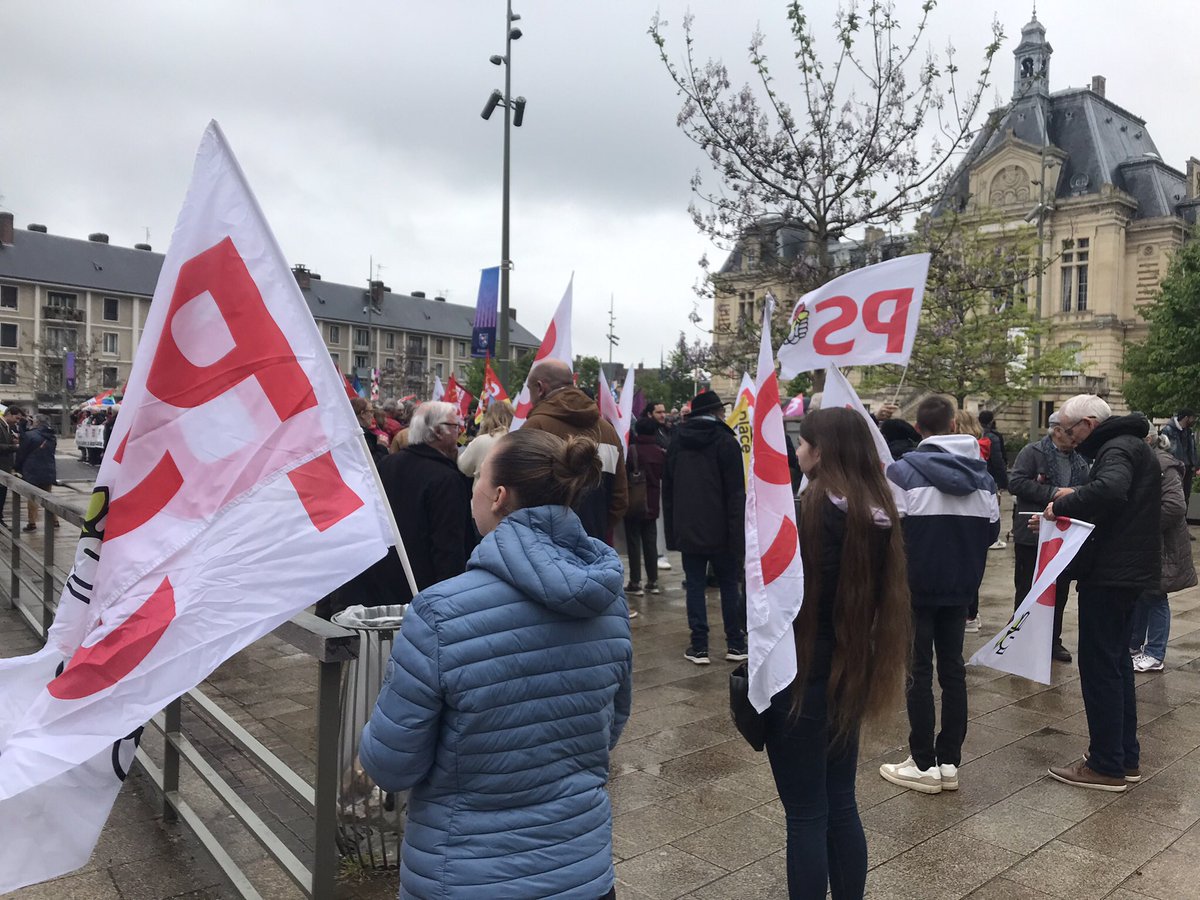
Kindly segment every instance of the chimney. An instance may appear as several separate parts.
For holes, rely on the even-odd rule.
[[[310,288],[311,278],[309,270],[303,264],[298,264],[292,267],[292,271],[299,287],[302,291]]]
[[[1200,198],[1200,160],[1195,157],[1190,157],[1186,164],[1186,196],[1188,200],[1192,200]]]
[[[410,295],[414,298],[421,299],[425,299],[427,294],[423,291],[412,291]]]
[[[443,296],[435,296],[433,299],[438,302],[446,302],[446,298]]]
[[[33,232],[44,234],[48,233],[47,225],[41,224],[31,224],[27,226],[27,230]]]
[[[10,212],[0,212],[0,245],[12,245],[14,240],[14,215]]]
[[[383,297],[386,290],[384,283],[378,280],[372,280],[370,283],[370,297],[373,304],[377,307],[382,307]]]
[[[109,235],[105,233],[97,232],[89,234],[88,239],[91,242],[107,244],[109,243]]]
[[[517,319],[517,310],[513,307],[509,306],[509,316],[511,320],[515,322]]]
[[[152,251],[152,246],[148,243],[134,243],[134,249],[143,251],[148,252]]]
[[[1106,77],[1097,75],[1092,77],[1091,82],[1091,91],[1100,97],[1105,98]]]

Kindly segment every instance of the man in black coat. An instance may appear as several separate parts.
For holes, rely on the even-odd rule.
[[[472,482],[457,469],[458,410],[452,403],[428,402],[418,408],[409,426],[410,445],[384,459],[379,467],[382,481],[408,555],[419,591],[463,572],[477,539],[470,511]],[[407,604],[412,595],[393,552],[385,561],[396,559],[392,569],[396,574],[398,602]]]
[[[734,662],[747,659],[745,608],[740,589],[744,560],[745,481],[741,450],[735,434],[724,422],[724,405],[716,392],[706,391],[692,400],[690,416],[675,430],[667,454],[662,491],[667,547],[681,552],[686,584],[686,602],[691,641],[684,657],[699,665],[709,664],[706,595],[706,570],[711,562],[718,581],[727,646],[726,659]]]
[[[1166,435],[1170,443],[1170,452],[1183,463],[1186,469],[1183,485],[1186,504],[1190,498],[1193,476],[1200,475],[1200,454],[1197,450],[1196,439],[1193,430],[1196,420],[1196,414],[1189,408],[1180,408],[1170,422],[1163,426],[1161,433]]]
[[[11,473],[14,467],[14,460],[18,444],[18,437],[16,429],[19,418],[19,410],[14,407],[9,407],[0,420],[0,471]],[[0,527],[9,528],[4,518],[7,501],[8,489],[6,485],[0,485]]]
[[[1059,410],[1059,425],[1081,454],[1094,460],[1086,483],[1077,488],[1060,488],[1042,514],[1051,521],[1060,516],[1088,521],[1096,527],[1069,568],[1079,586],[1079,673],[1090,737],[1088,753],[1081,762],[1048,770],[1053,778],[1075,786],[1119,793],[1140,777],[1140,749],[1136,735],[1137,715],[1132,662],[1128,650],[1134,605],[1141,592],[1159,589],[1161,560],[1160,509],[1161,468],[1145,440],[1150,424],[1142,414],[1113,417],[1107,402],[1093,395],[1078,395],[1067,400]]]

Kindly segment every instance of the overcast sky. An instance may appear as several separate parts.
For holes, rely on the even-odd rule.
[[[209,118],[220,121],[289,259],[340,283],[365,283],[372,256],[392,290],[445,294],[452,302],[474,304],[479,268],[499,263],[502,126],[499,114],[486,123],[478,115],[492,88],[503,87],[503,72],[487,58],[503,51],[503,0],[460,0],[371,2],[131,0],[6,0],[0,8],[0,208],[15,212],[18,228],[36,221],[73,238],[104,230],[117,245],[148,240],[164,252],[187,185],[195,150]],[[524,36],[514,44],[513,92],[529,99],[524,126],[512,134],[512,304],[523,324],[540,337],[572,271],[576,272],[574,349],[605,358],[609,296],[615,296],[619,360],[654,365],[681,329],[700,335],[688,321],[702,253],[721,258],[691,224],[689,178],[705,161],[674,125],[679,104],[646,31],[656,7],[669,22],[673,56],[680,53],[678,24],[687,8],[696,13],[697,54],[723,57],[743,81],[748,38],[760,26],[782,84],[791,50],[783,0],[517,1]],[[1158,0],[1153,15],[1131,15],[1127,2],[1043,0],[1038,11],[1052,45],[1051,88],[1086,85],[1094,73],[1107,76],[1107,98],[1144,118],[1165,162],[1177,168],[1200,151],[1200,122],[1186,103],[1195,87],[1189,1]],[[994,9],[975,0],[945,0],[934,15],[936,50],[953,40],[963,70],[974,71]],[[1012,94],[1012,53],[1030,8],[1008,2],[1001,16],[1007,40],[999,55],[987,106]],[[837,4],[823,0],[808,4],[811,18],[826,27]],[[918,0],[897,0],[903,23],[912,23]]]

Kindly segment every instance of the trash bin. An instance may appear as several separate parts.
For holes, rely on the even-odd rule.
[[[346,666],[342,684],[341,702],[342,718],[339,739],[338,844],[342,857],[355,860],[364,868],[393,868],[398,866],[408,792],[396,794],[384,793],[365,773],[359,760],[359,750],[363,728],[373,712],[383,681],[397,631],[408,605],[366,607],[356,604],[332,616],[332,623],[359,633],[359,656]]]

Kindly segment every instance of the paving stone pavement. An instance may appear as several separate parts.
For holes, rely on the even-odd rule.
[[[1121,795],[1072,789],[1047,777],[1046,766],[1076,759],[1085,747],[1087,731],[1075,665],[1055,663],[1051,687],[983,668],[968,669],[970,722],[958,792],[931,796],[905,791],[880,779],[877,766],[906,756],[907,722],[902,708],[861,741],[858,796],[869,847],[868,897],[891,900],[1024,900],[1097,898],[1177,900],[1200,896],[1200,588],[1171,595],[1173,618],[1166,672],[1137,676],[1144,782]],[[665,594],[632,599],[641,616],[634,621],[634,712],[611,762],[617,895],[625,900],[751,900],[786,897],[783,815],[765,755],[755,753],[738,737],[727,714],[727,673],[720,643],[713,643],[714,664],[699,668],[682,657],[688,639],[678,559],[673,570],[662,573]],[[153,786],[132,775],[87,870],[12,895],[17,900],[60,898],[221,898],[233,896],[190,834],[159,819]],[[312,775],[316,664],[269,637],[230,660],[204,689],[306,778]],[[274,817],[286,842],[305,859],[311,822],[193,711],[185,715],[197,742],[259,810]],[[983,631],[966,636],[968,656],[996,632],[1011,613],[1012,548],[991,552],[981,596]],[[217,826],[267,898],[300,896],[221,810],[201,797],[196,806]],[[395,872],[343,881],[339,894],[351,898],[391,898],[396,894]],[[38,644],[9,611],[0,611],[0,658],[30,651]],[[1066,612],[1065,643],[1074,651],[1076,620],[1074,596]],[[710,624],[720,623],[716,591],[709,591]]]

